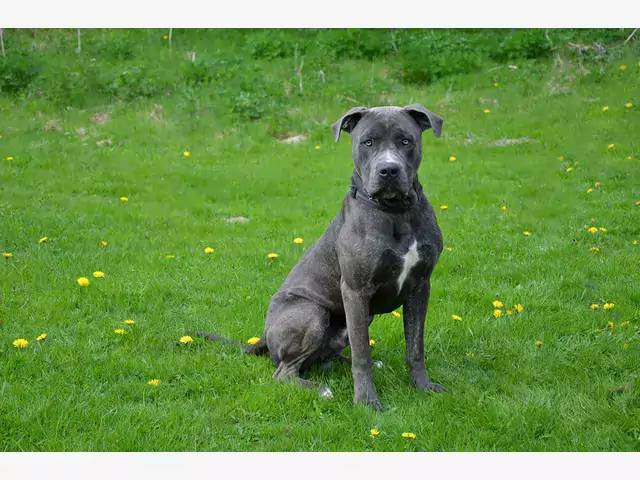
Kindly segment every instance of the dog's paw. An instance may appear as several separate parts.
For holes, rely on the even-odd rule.
[[[424,391],[431,391],[437,393],[445,393],[448,391],[442,385],[435,383],[433,383],[429,382],[429,383],[423,386],[417,388]]]

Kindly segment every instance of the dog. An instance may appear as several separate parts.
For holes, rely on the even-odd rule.
[[[412,385],[419,390],[439,392],[447,391],[441,385],[432,382],[425,367],[424,329],[430,292],[430,279],[443,248],[443,238],[433,209],[425,195],[418,179],[418,171],[422,158],[422,132],[431,129],[436,137],[441,137],[443,119],[418,103],[402,107],[353,107],[331,126],[336,143],[344,130],[351,135],[354,170],[341,209],[320,238],[309,249],[294,267],[271,301],[267,313],[263,337],[254,345],[240,345],[247,353],[259,355],[268,353],[276,368],[273,378],[280,381],[294,380],[304,387],[315,388],[325,397],[334,397],[329,388],[301,377],[314,364],[330,365],[331,361],[350,361],[342,355],[346,347],[351,346],[351,367],[354,384],[354,402],[382,410],[372,379],[372,362],[369,338],[369,327],[375,315],[391,312],[402,305],[406,352],[405,361],[408,366]],[[230,342],[222,337],[205,333],[194,333],[207,339]]]

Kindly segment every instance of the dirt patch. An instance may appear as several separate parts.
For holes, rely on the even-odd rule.
[[[301,143],[307,140],[307,136],[306,136],[302,134],[298,134],[296,135],[286,135],[279,138],[278,137],[278,142],[282,143],[291,144],[296,144]]]
[[[91,121],[95,122],[95,123],[103,125],[107,123],[109,119],[109,115],[106,113],[96,113],[90,117]]]
[[[63,132],[64,130],[59,123],[60,122],[54,119],[51,119],[46,122],[44,126],[44,130],[48,132],[54,131],[57,132]]]
[[[489,143],[488,146],[495,146],[499,147],[511,145],[515,145],[525,143],[533,143],[538,141],[529,137],[521,137],[517,138],[503,138]]]
[[[228,223],[245,223],[249,222],[249,219],[245,217],[241,216],[237,216],[239,217],[235,217],[227,218],[225,221]]]

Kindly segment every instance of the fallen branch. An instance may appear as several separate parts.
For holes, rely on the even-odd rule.
[[[625,41],[623,44],[624,47],[632,38],[638,30],[638,28],[635,28],[633,31]]]

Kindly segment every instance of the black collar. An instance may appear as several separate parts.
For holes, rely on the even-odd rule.
[[[389,213],[403,213],[408,211],[415,207],[419,202],[422,192],[422,188],[419,182],[416,180],[413,187],[406,198],[394,205],[384,204],[370,197],[364,188],[361,177],[354,171],[351,178],[350,189],[349,193],[351,197],[364,203],[376,209]]]

